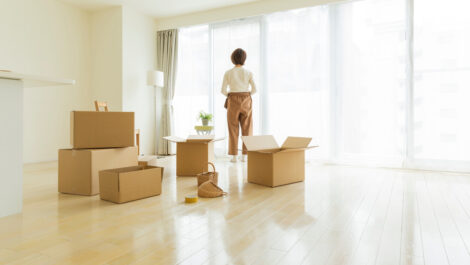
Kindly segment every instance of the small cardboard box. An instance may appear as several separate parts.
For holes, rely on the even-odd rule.
[[[74,149],[93,148],[104,148],[125,147],[134,146],[135,131],[134,130],[134,112],[106,112],[84,111],[72,111],[71,114],[70,130],[71,134],[71,144]]]
[[[305,150],[316,147],[317,146],[308,146],[312,138],[300,137],[288,137],[280,148],[272,135],[265,135],[263,136],[242,136],[243,141],[248,150],[248,182],[273,187],[303,181],[305,177]]]
[[[99,175],[100,197],[103,200],[110,201],[116,203],[122,203],[136,200],[159,195],[161,194],[163,171],[163,167],[145,166],[135,166],[131,167],[119,168],[100,171]]]
[[[176,176],[194,176],[200,173],[208,171],[208,162],[214,162],[214,142],[225,139],[221,138],[216,139],[213,135],[189,135],[186,139],[173,136],[163,137],[170,142],[175,142],[177,146],[176,151]]]
[[[157,157],[158,156],[147,155],[149,156],[139,156],[138,159],[138,165],[141,166],[145,166],[143,167],[150,166],[152,164],[156,163]]]
[[[137,147],[128,147],[124,148],[96,149],[81,149],[77,150],[69,149],[59,149],[58,187],[58,191],[62,193],[81,195],[95,195],[99,193],[99,171],[113,168],[133,166],[137,166]]]

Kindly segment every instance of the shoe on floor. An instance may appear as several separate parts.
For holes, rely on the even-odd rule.
[[[229,161],[235,163],[237,162],[237,156],[232,156],[232,159]]]
[[[242,162],[246,162],[247,160],[247,155],[242,155],[242,159],[241,160]]]

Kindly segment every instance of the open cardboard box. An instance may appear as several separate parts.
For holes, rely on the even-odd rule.
[[[71,114],[70,130],[71,136],[71,144],[74,149],[95,148],[104,148],[125,147],[134,146],[135,135],[134,126],[134,112],[107,112],[85,111],[72,111]]]
[[[174,136],[162,137],[171,142],[175,142],[177,146],[176,149],[176,176],[194,176],[200,173],[208,171],[208,162],[214,162],[214,142],[222,140],[225,138],[217,138],[213,135],[191,135],[186,138],[187,139]]]
[[[273,187],[303,181],[305,177],[305,150],[317,147],[318,146],[309,146],[312,138],[304,137],[288,137],[280,148],[272,135],[264,135],[262,136],[242,136],[242,139],[248,151],[248,182]]]
[[[136,200],[159,195],[161,194],[162,186],[162,180],[164,169],[163,167],[147,166],[135,166],[129,167],[104,170],[99,172],[100,194],[100,198],[103,200],[110,201],[116,203],[122,203]]]
[[[58,163],[58,191],[62,193],[81,195],[95,195],[99,193],[99,171],[113,168],[122,167],[137,166],[137,147],[127,147],[123,148],[93,149],[60,149]]]

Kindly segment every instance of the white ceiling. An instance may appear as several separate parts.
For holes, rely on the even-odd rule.
[[[90,10],[97,10],[112,6],[124,5],[132,7],[135,9],[155,17],[164,17],[180,15],[184,14],[234,5],[250,2],[261,1],[259,0],[61,0],[61,1],[70,3],[77,6]]]

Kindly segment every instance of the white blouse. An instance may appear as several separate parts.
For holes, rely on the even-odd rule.
[[[252,94],[256,93],[256,87],[253,78],[253,74],[248,70],[242,67],[235,67],[225,72],[221,92],[223,94],[226,96],[230,93],[234,93],[249,92]],[[249,89],[249,85],[251,85],[251,90]],[[228,92],[227,87],[230,87]]]

